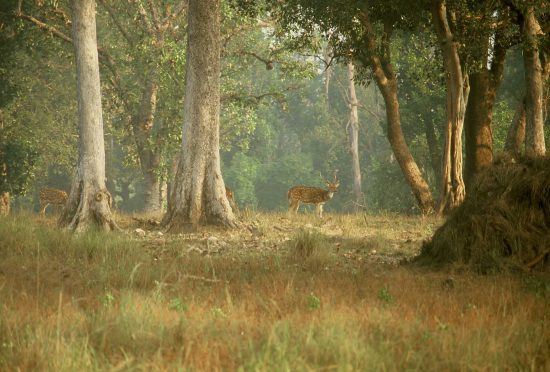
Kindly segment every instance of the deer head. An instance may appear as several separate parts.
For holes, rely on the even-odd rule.
[[[326,185],[328,189],[329,192],[334,193],[336,192],[340,184],[340,182],[337,177],[337,174],[338,170],[335,170],[333,174],[333,180],[332,182],[324,178],[320,172],[320,175],[323,181]]]

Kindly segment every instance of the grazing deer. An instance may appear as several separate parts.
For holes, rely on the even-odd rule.
[[[67,202],[68,196],[66,192],[61,190],[50,188],[45,188],[40,191],[40,214],[44,215],[47,207],[51,204],[59,208],[63,208]]]
[[[289,189],[287,196],[289,203],[289,212],[297,213],[300,203],[315,204],[318,216],[322,219],[323,206],[327,201],[331,199],[339,186],[339,180],[337,179],[336,172],[334,172],[334,179],[332,183],[321,176],[328,188],[328,190],[315,187],[305,186],[295,186]]]
[[[238,211],[238,209],[234,198],[234,194],[232,190],[228,187],[226,185],[225,188],[226,196],[233,211],[234,212]]]
[[[4,192],[0,193],[0,216],[6,216],[9,214],[10,210],[10,196],[9,192]]]

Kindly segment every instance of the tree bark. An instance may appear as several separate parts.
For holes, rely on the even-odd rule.
[[[397,77],[391,63],[390,42],[393,26],[390,22],[384,25],[384,33],[381,42],[382,47],[378,48],[374,31],[367,10],[362,10],[359,15],[366,32],[365,35],[368,52],[367,56],[361,55],[366,65],[370,66],[379,89],[384,99],[387,119],[387,136],[397,161],[418,203],[420,210],[423,214],[433,213],[434,204],[432,194],[417,165],[407,145],[402,131],[397,90]]]
[[[128,208],[130,201],[130,187],[131,181],[126,179],[127,178],[122,178],[118,180],[120,187],[120,191],[119,195],[122,199],[122,200],[121,204],[125,206],[126,210],[128,210]]]
[[[433,120],[425,120],[425,131],[430,157],[431,166],[434,173],[434,181],[438,189],[440,188],[441,170],[441,156]]]
[[[157,104],[157,96],[159,87],[154,72],[147,79],[138,112],[132,121],[132,127],[141,169],[144,178],[145,186],[145,193],[144,197],[145,201],[144,208],[144,212],[154,212],[160,210],[160,206],[159,202],[160,196],[160,186],[158,174],[157,174],[160,163],[160,157],[153,147],[152,134]]]
[[[93,224],[104,230],[113,230],[118,228],[111,214],[112,198],[105,185],[105,156],[99,70],[96,34],[95,9],[95,0],[73,0],[72,4],[73,12],[73,35],[75,50],[77,73],[77,93],[79,120],[79,160],[68,201],[63,213],[60,217],[59,224],[75,231],[82,231],[88,228]]]
[[[160,185],[159,200],[160,208],[163,209],[167,202],[168,184],[166,177],[166,173],[161,179]]]
[[[518,105],[515,112],[514,117],[507,133],[505,144],[505,151],[512,155],[515,158],[519,157],[522,153],[522,148],[525,142],[526,113],[525,108],[525,97]]]
[[[496,97],[497,90],[502,80],[506,50],[500,42],[501,37],[498,33],[495,37],[493,58],[490,69],[487,68],[487,61],[484,61],[482,69],[478,72],[473,73],[469,75],[470,83],[470,91],[465,119],[465,149],[466,155],[465,178],[467,186],[472,181],[475,175],[485,168],[491,166],[493,159],[493,140],[492,129],[493,109]],[[489,40],[487,38],[486,47],[486,55],[488,55]]]
[[[225,187],[220,168],[219,139],[220,91],[220,0],[190,0],[188,7],[188,44],[186,74],[185,113],[181,158],[175,177],[171,200],[164,222],[169,231],[188,230],[195,230],[203,218],[208,223],[232,227],[236,226],[235,218],[225,193]]]
[[[355,73],[355,68],[353,62],[349,61],[348,66],[349,102],[350,116],[347,128],[348,132],[349,148],[352,160],[353,190],[355,202],[354,210],[359,211],[359,206],[363,204],[363,195],[361,181],[361,174],[359,156],[359,131],[358,108],[358,102],[356,94],[354,77]]]
[[[329,97],[330,82],[332,74],[332,66],[330,65],[331,59],[331,54],[329,45],[327,45],[325,49],[324,57],[326,62],[325,71],[324,78],[325,76],[324,83],[324,91],[326,103],[328,109],[330,106],[330,95]]]
[[[526,117],[526,154],[533,156],[544,156],[546,152],[544,133],[543,108],[543,82],[541,61],[539,55],[539,42],[537,39],[540,28],[534,14],[534,10],[532,6],[528,6],[523,15],[522,29],[523,37],[523,52],[525,71],[526,95],[525,105]]]
[[[446,73],[446,84],[447,88],[446,99],[446,113],[445,142],[442,173],[442,191],[440,203],[438,209],[438,213],[448,212],[461,204],[465,197],[465,187],[463,179],[462,160],[462,134],[465,114],[469,92],[468,74],[463,73],[458,48],[458,42],[455,40],[448,22],[445,0],[435,0],[433,4],[432,15],[437,36],[441,45]]]

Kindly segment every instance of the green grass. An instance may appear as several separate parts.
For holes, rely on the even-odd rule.
[[[107,234],[93,232],[77,236],[52,228],[53,220],[21,215],[0,220],[0,370],[236,370],[507,370],[543,370],[549,368],[550,342],[548,277],[479,276],[468,273],[433,272],[411,267],[396,266],[393,257],[409,257],[418,253],[421,242],[438,221],[409,217],[328,215],[324,222],[304,213],[289,219],[286,215],[249,213],[243,224],[255,228],[232,231],[205,229],[195,234],[162,236],[151,230],[144,239],[134,236],[130,221],[125,226],[129,233]],[[452,274],[454,286],[443,285]]]

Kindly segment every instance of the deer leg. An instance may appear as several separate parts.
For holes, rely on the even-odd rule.
[[[299,208],[300,202],[301,201],[295,200],[297,201],[292,201],[290,206],[289,211],[295,214],[296,214]]]
[[[40,214],[42,215],[46,215],[45,214],[46,209],[49,204],[50,203],[45,203],[47,204],[41,205],[41,207]]]
[[[322,216],[323,208],[323,204],[317,204],[316,206],[316,210],[319,217],[320,218],[322,219],[323,218]]]
[[[293,211],[294,207],[294,201],[290,200],[289,199],[289,205],[288,212],[290,215]]]

